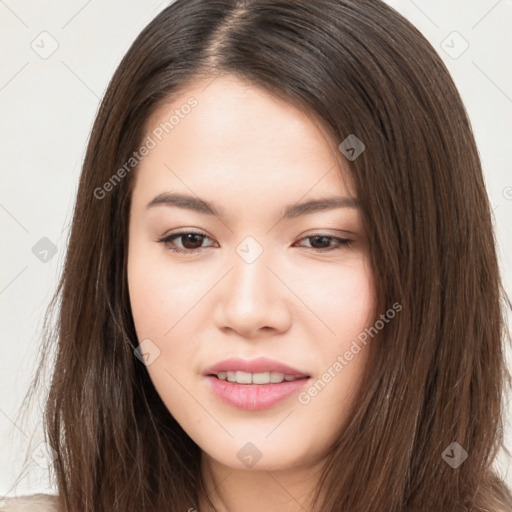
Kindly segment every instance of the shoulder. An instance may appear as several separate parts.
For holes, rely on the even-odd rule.
[[[33,495],[11,498],[5,498],[0,500],[0,512],[58,512],[58,497],[53,495],[43,494],[37,494]]]

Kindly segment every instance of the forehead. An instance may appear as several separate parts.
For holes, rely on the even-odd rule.
[[[256,196],[263,193],[283,194],[287,192],[303,195],[310,189],[354,194],[350,186],[350,177],[337,150],[337,144],[314,116],[250,83],[229,76],[195,82],[155,110],[145,125],[146,136],[154,139],[154,147],[141,162],[137,170],[137,182],[153,189],[178,185],[182,189],[187,185],[195,191],[215,190]]]

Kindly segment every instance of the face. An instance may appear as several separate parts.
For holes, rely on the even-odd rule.
[[[370,346],[358,341],[372,320],[374,291],[361,217],[348,171],[340,167],[336,157],[337,145],[310,116],[254,86],[230,76],[197,83],[170,103],[159,108],[147,122],[146,154],[136,171],[130,216],[128,267],[129,294],[136,331],[149,375],[167,408],[202,451],[217,462],[232,468],[282,469],[316,464],[325,454],[350,411],[355,391],[359,388]],[[329,198],[340,198],[326,205],[302,204]]]

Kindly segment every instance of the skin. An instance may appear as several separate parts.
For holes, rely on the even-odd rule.
[[[222,403],[210,390],[202,373],[210,365],[230,357],[250,359],[262,356],[281,361],[310,375],[310,384],[318,380],[372,320],[374,291],[361,215],[357,207],[345,207],[316,212],[290,219],[282,219],[285,206],[315,198],[355,195],[347,168],[340,169],[336,155],[338,142],[330,140],[319,123],[309,115],[253,85],[230,76],[197,82],[157,110],[146,125],[148,135],[192,96],[199,102],[147,155],[136,170],[129,229],[128,280],[131,306],[139,342],[149,338],[159,354],[147,367],[151,379],[171,414],[203,451],[202,466],[210,497],[219,511],[301,511],[315,485],[324,457],[354,405],[353,396],[360,385],[369,349],[365,347],[307,404],[300,403],[296,395],[267,410],[247,412]],[[146,209],[146,205],[158,194],[171,191],[193,195],[214,203],[225,215],[221,218],[165,204]],[[249,265],[236,250],[247,236],[252,236],[264,252]],[[261,459],[249,469],[236,455],[248,441],[261,452]],[[206,238],[178,238],[167,244],[158,241],[165,236],[187,229],[205,234]],[[308,238],[319,233],[353,240],[349,246]],[[170,247],[201,248],[191,254],[173,253]],[[211,509],[201,500],[201,512]]]

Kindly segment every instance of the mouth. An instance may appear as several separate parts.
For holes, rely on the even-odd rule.
[[[254,411],[270,408],[298,393],[310,379],[310,375],[297,369],[274,360],[260,358],[255,360],[231,359],[222,361],[206,370],[203,374],[211,390],[223,403],[239,409]]]
[[[261,372],[253,373],[241,371],[229,371],[225,372],[220,372],[216,374],[210,374],[209,376],[222,380],[243,385],[248,385],[253,384],[257,385],[278,384],[285,381],[288,382],[308,378],[308,376],[298,374],[294,375],[286,374],[279,372]]]
[[[231,382],[237,382],[241,384],[260,384],[277,383],[286,380],[288,381],[311,376],[305,372],[281,362],[263,357],[250,360],[239,358],[230,358],[219,362],[206,369],[203,374],[217,377],[222,380],[227,380]]]

